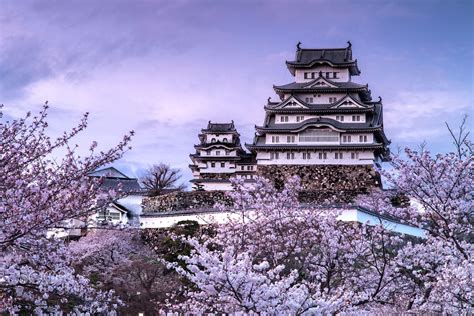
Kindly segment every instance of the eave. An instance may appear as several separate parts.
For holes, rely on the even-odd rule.
[[[333,150],[335,151],[344,149],[351,150],[376,149],[383,149],[385,144],[379,143],[374,144],[346,144],[324,145],[303,145],[297,144],[293,145],[287,144],[282,144],[274,145],[276,144],[266,145],[261,145],[245,144],[246,147],[252,150],[271,150],[269,151],[278,150],[313,150],[320,149]]]

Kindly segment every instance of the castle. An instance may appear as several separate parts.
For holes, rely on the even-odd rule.
[[[241,147],[239,135],[233,123],[210,123],[199,135],[200,144],[195,146],[196,152],[191,154],[194,189],[203,190],[232,190],[229,178],[240,177],[249,182],[258,174],[270,179],[278,186],[282,186],[288,176],[299,175],[302,179],[303,188],[307,191],[330,195],[334,192],[349,192],[353,195],[366,191],[372,187],[380,186],[380,178],[374,167],[389,158],[389,142],[383,130],[383,110],[382,99],[373,100],[367,84],[360,84],[352,81],[352,77],[360,74],[357,62],[352,55],[352,46],[349,41],[346,48],[329,48],[313,49],[301,48],[301,43],[297,44],[295,60],[286,62],[287,67],[294,78],[294,82],[272,87],[281,100],[274,102],[269,98],[264,108],[266,113],[263,124],[255,127],[255,137],[253,143],[244,145],[251,152],[247,152]]]

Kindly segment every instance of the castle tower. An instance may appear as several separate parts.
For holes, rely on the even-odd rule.
[[[244,151],[241,146],[240,140],[240,136],[235,127],[233,121],[230,123],[212,123],[209,121],[207,128],[201,130],[201,134],[198,135],[200,143],[194,146],[196,150],[195,154],[190,155],[193,164],[189,165],[194,177],[190,182],[194,184],[193,190],[231,190],[232,188],[230,181],[231,177],[243,178],[247,181],[252,181],[256,170],[256,165],[255,156]]]
[[[361,74],[356,61],[352,56],[352,46],[349,41],[346,48],[303,49],[298,42],[295,60],[286,62],[288,69],[295,79],[292,83],[273,87],[281,100],[272,103],[270,97],[264,109],[266,113],[263,125],[256,127],[256,134],[253,144],[245,144],[256,156],[258,173],[275,181],[276,186],[282,185],[288,176],[296,174],[302,178],[304,189],[323,192],[330,195],[332,191],[336,192],[353,191],[359,193],[371,187],[380,185],[380,179],[373,166],[387,160],[389,155],[388,140],[384,134],[382,114],[383,107],[381,98],[373,102],[368,85],[359,84],[352,81],[352,77]]]

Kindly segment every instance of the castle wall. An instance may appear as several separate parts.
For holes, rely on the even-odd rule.
[[[300,177],[302,185],[302,191],[300,195],[301,202],[320,202],[324,201],[337,202],[350,202],[359,194],[367,192],[371,189],[381,187],[381,181],[380,176],[373,166],[367,166],[363,165],[355,166],[331,165],[313,165],[309,166],[299,165],[259,165],[256,173],[272,181],[277,189],[281,189],[289,177],[296,175]]]

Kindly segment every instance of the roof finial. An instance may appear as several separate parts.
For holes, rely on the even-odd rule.
[[[352,46],[351,42],[349,41],[347,41],[348,44],[348,48],[351,48]]]
[[[271,101],[271,97],[272,96],[268,97],[267,102],[270,103]]]
[[[383,97],[379,96],[379,101],[377,102],[381,103],[382,102],[382,98]]]
[[[299,41],[296,46],[297,46],[297,50],[301,50],[301,49],[300,45],[303,44]]]

